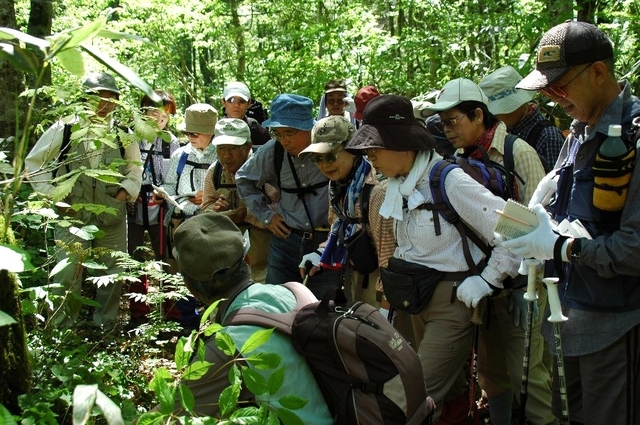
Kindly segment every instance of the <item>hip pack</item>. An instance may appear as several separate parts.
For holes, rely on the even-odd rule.
[[[331,301],[331,291],[319,302],[303,284],[292,282],[283,284],[296,296],[297,307],[289,313],[272,313],[250,308],[242,308],[229,314],[223,325],[252,325],[275,328],[286,335],[290,335],[293,346],[305,359],[334,418],[334,424],[372,424],[423,424],[432,413],[427,402],[427,392],[417,353],[378,310],[369,304],[358,302],[340,306]]]

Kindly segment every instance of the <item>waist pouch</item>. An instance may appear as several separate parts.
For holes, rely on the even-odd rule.
[[[348,258],[352,265],[353,269],[362,274],[370,274],[378,268],[377,253],[369,235],[365,230],[363,226],[360,230],[345,240],[345,244],[348,254]]]
[[[393,307],[399,310],[403,310],[413,314],[417,314],[422,311],[432,296],[436,286],[446,274],[428,267],[406,261],[392,256],[389,261],[387,268],[380,268],[380,275],[383,285],[386,298]]]

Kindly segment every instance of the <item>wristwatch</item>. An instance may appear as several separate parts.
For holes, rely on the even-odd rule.
[[[570,258],[572,262],[578,262],[580,258],[581,254],[581,238],[574,238],[571,245],[571,258]]]

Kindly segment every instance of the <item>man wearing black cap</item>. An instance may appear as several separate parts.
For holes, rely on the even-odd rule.
[[[44,197],[53,198],[57,187],[54,178],[73,173],[80,174],[70,192],[57,207],[60,214],[88,225],[95,225],[104,233],[103,237],[88,240],[72,233],[68,227],[56,226],[54,238],[70,246],[75,243],[81,244],[83,250],[99,248],[127,252],[126,201],[136,201],[142,182],[142,170],[140,166],[140,151],[137,143],[131,143],[120,148],[107,145],[100,139],[116,131],[112,117],[120,92],[113,76],[107,73],[94,73],[88,75],[83,82],[83,88],[88,95],[95,112],[80,116],[70,123],[59,120],[41,136],[25,160],[26,169],[30,174],[29,179],[35,191]],[[62,284],[59,295],[63,296],[68,291],[76,296],[66,296],[64,306],[56,310],[54,321],[64,326],[71,326],[76,321],[82,304],[77,299],[82,287],[82,263],[76,258],[77,254],[60,250],[57,261],[69,258],[71,263],[56,275],[56,281]],[[101,305],[94,311],[93,319],[95,324],[109,330],[116,324],[122,283],[115,282],[97,286],[96,299]],[[121,175],[115,183],[109,183],[82,173],[82,169],[96,169],[112,163],[122,162],[129,161],[118,166],[117,170]],[[105,275],[121,272],[116,258],[110,255],[100,255],[97,260],[107,266],[99,273]],[[71,206],[80,204],[97,204],[109,207],[111,212],[95,213],[83,208],[75,212]],[[76,142],[71,142],[71,125],[82,126],[87,135]]]
[[[561,330],[568,398],[571,423],[628,425],[640,423],[640,398],[638,392],[640,368],[640,237],[640,173],[631,161],[626,163],[616,158],[610,159],[611,170],[630,179],[628,187],[610,193],[610,199],[620,201],[621,209],[610,203],[601,203],[601,195],[610,188],[596,185],[599,151],[607,136],[610,125],[622,125],[622,135],[628,147],[627,157],[635,153],[635,138],[632,134],[638,127],[631,122],[640,116],[640,101],[630,93],[629,83],[615,79],[613,48],[607,36],[593,25],[582,22],[567,22],[554,27],[543,36],[538,49],[536,68],[518,84],[518,88],[541,91],[565,110],[575,120],[560,156],[556,191],[547,189],[555,185],[540,183],[531,204],[549,197],[546,192],[553,192],[554,199],[549,208],[553,218],[559,222],[566,218],[570,221],[579,220],[589,233],[589,238],[557,235],[557,228],[541,204],[533,205],[541,225],[529,235],[503,242],[502,246],[523,257],[547,260],[547,270],[560,276],[559,287],[563,312],[568,318]],[[560,415],[560,397],[556,388],[554,405],[556,416]]]
[[[249,267],[245,260],[248,247],[239,230],[229,217],[218,213],[204,213],[184,222],[176,231],[174,251],[186,285],[193,294],[207,304],[226,299],[218,307],[217,323],[223,323],[230,313],[244,307],[253,308],[273,313],[283,313],[291,311],[296,305],[296,298],[288,288],[278,285],[253,284]],[[281,359],[279,367],[285,370],[281,385],[276,392],[252,395],[243,384],[239,399],[241,403],[255,402],[268,405],[275,409],[284,409],[279,401],[283,396],[294,394],[307,400],[307,404],[294,412],[304,424],[329,425],[333,421],[323,397],[304,359],[295,351],[288,336],[275,331],[264,344],[251,352],[251,357],[259,357],[261,353],[277,353]],[[222,391],[229,386],[229,370],[232,364],[232,356],[225,355],[217,345],[215,336],[206,341],[205,360],[212,365],[201,378],[182,382],[192,391],[195,402],[194,414],[198,416],[220,416],[219,397]],[[237,347],[242,347],[250,336],[263,328],[249,325],[229,325],[220,331],[229,335]],[[180,402],[175,403],[176,414],[185,415]],[[247,363],[255,373],[265,374],[264,370],[252,367],[252,362]],[[265,379],[274,372],[266,371]]]
[[[427,388],[436,403],[434,419],[447,423],[457,423],[461,416],[466,421],[469,404],[468,384],[462,371],[471,351],[472,329],[470,318],[475,307],[495,289],[503,287],[502,282],[506,277],[516,275],[520,259],[497,246],[488,259],[476,245],[470,246],[470,255],[475,265],[487,259],[485,269],[472,271],[465,258],[462,237],[453,225],[440,216],[431,195],[431,171],[442,158],[435,150],[436,142],[426,129],[414,117],[412,102],[403,96],[382,95],[371,100],[366,106],[361,127],[347,144],[346,149],[366,155],[377,171],[388,177],[387,191],[379,213],[385,218],[393,218],[397,246],[387,268],[380,269],[385,296],[396,309],[411,312],[415,339]],[[489,242],[493,240],[493,229],[498,217],[493,211],[503,209],[506,201],[495,196],[461,169],[454,169],[447,175],[445,187],[449,200],[461,218],[477,234]],[[414,280],[404,270],[420,268],[420,280]],[[403,287],[411,287],[419,296],[404,296]],[[462,413],[454,419],[450,416],[441,415],[444,411]]]

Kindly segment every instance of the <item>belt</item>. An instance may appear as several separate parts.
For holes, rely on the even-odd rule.
[[[471,275],[472,274],[468,271],[464,271],[466,272],[446,272],[441,280],[442,281],[455,281],[459,282],[465,279]]]
[[[328,233],[330,229],[324,228],[317,228],[312,231],[306,231],[298,229],[293,229],[293,228],[289,230],[291,230],[291,234],[294,234],[304,239],[313,239],[315,233]]]

